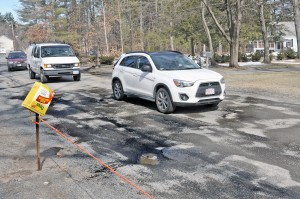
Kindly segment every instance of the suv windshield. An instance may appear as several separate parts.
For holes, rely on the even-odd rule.
[[[171,52],[160,53],[162,52],[158,53],[154,53],[150,55],[155,65],[158,70],[183,70],[196,69],[200,69],[201,67],[192,60],[184,55],[179,53]]]
[[[22,52],[15,52],[13,53],[9,53],[8,58],[9,59],[13,59],[26,58],[26,54]]]
[[[62,57],[71,56],[75,56],[75,55],[73,51],[70,46],[42,46],[41,49],[41,57]]]

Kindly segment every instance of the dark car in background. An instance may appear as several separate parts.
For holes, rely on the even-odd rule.
[[[8,71],[10,71],[18,69],[27,69],[27,58],[26,54],[22,51],[11,51],[6,58],[7,59],[7,63]]]

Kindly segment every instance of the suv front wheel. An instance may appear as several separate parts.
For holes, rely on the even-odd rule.
[[[124,93],[123,89],[122,84],[119,80],[115,80],[113,83],[113,94],[115,99],[118,100],[122,100],[124,97]]]
[[[160,88],[156,93],[155,99],[157,108],[159,112],[165,113],[166,114],[174,112],[176,107],[173,103],[169,93],[165,88]]]

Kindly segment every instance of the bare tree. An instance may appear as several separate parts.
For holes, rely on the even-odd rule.
[[[244,5],[244,0],[237,0],[234,2],[231,0],[224,0],[225,6],[226,6],[228,27],[229,31],[229,35],[228,35],[220,24],[211,8],[205,0],[201,0],[207,8],[208,12],[209,12],[218,28],[225,39],[226,39],[230,46],[230,61],[229,66],[232,67],[239,67],[238,63],[239,41],[240,32],[242,16],[242,9]]]

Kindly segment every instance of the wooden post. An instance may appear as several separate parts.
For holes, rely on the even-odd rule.
[[[36,170],[40,171],[41,170],[40,155],[40,145],[39,130],[39,122],[40,122],[39,118],[39,114],[37,112],[36,114],[36,141],[37,157],[37,167],[38,169]]]

